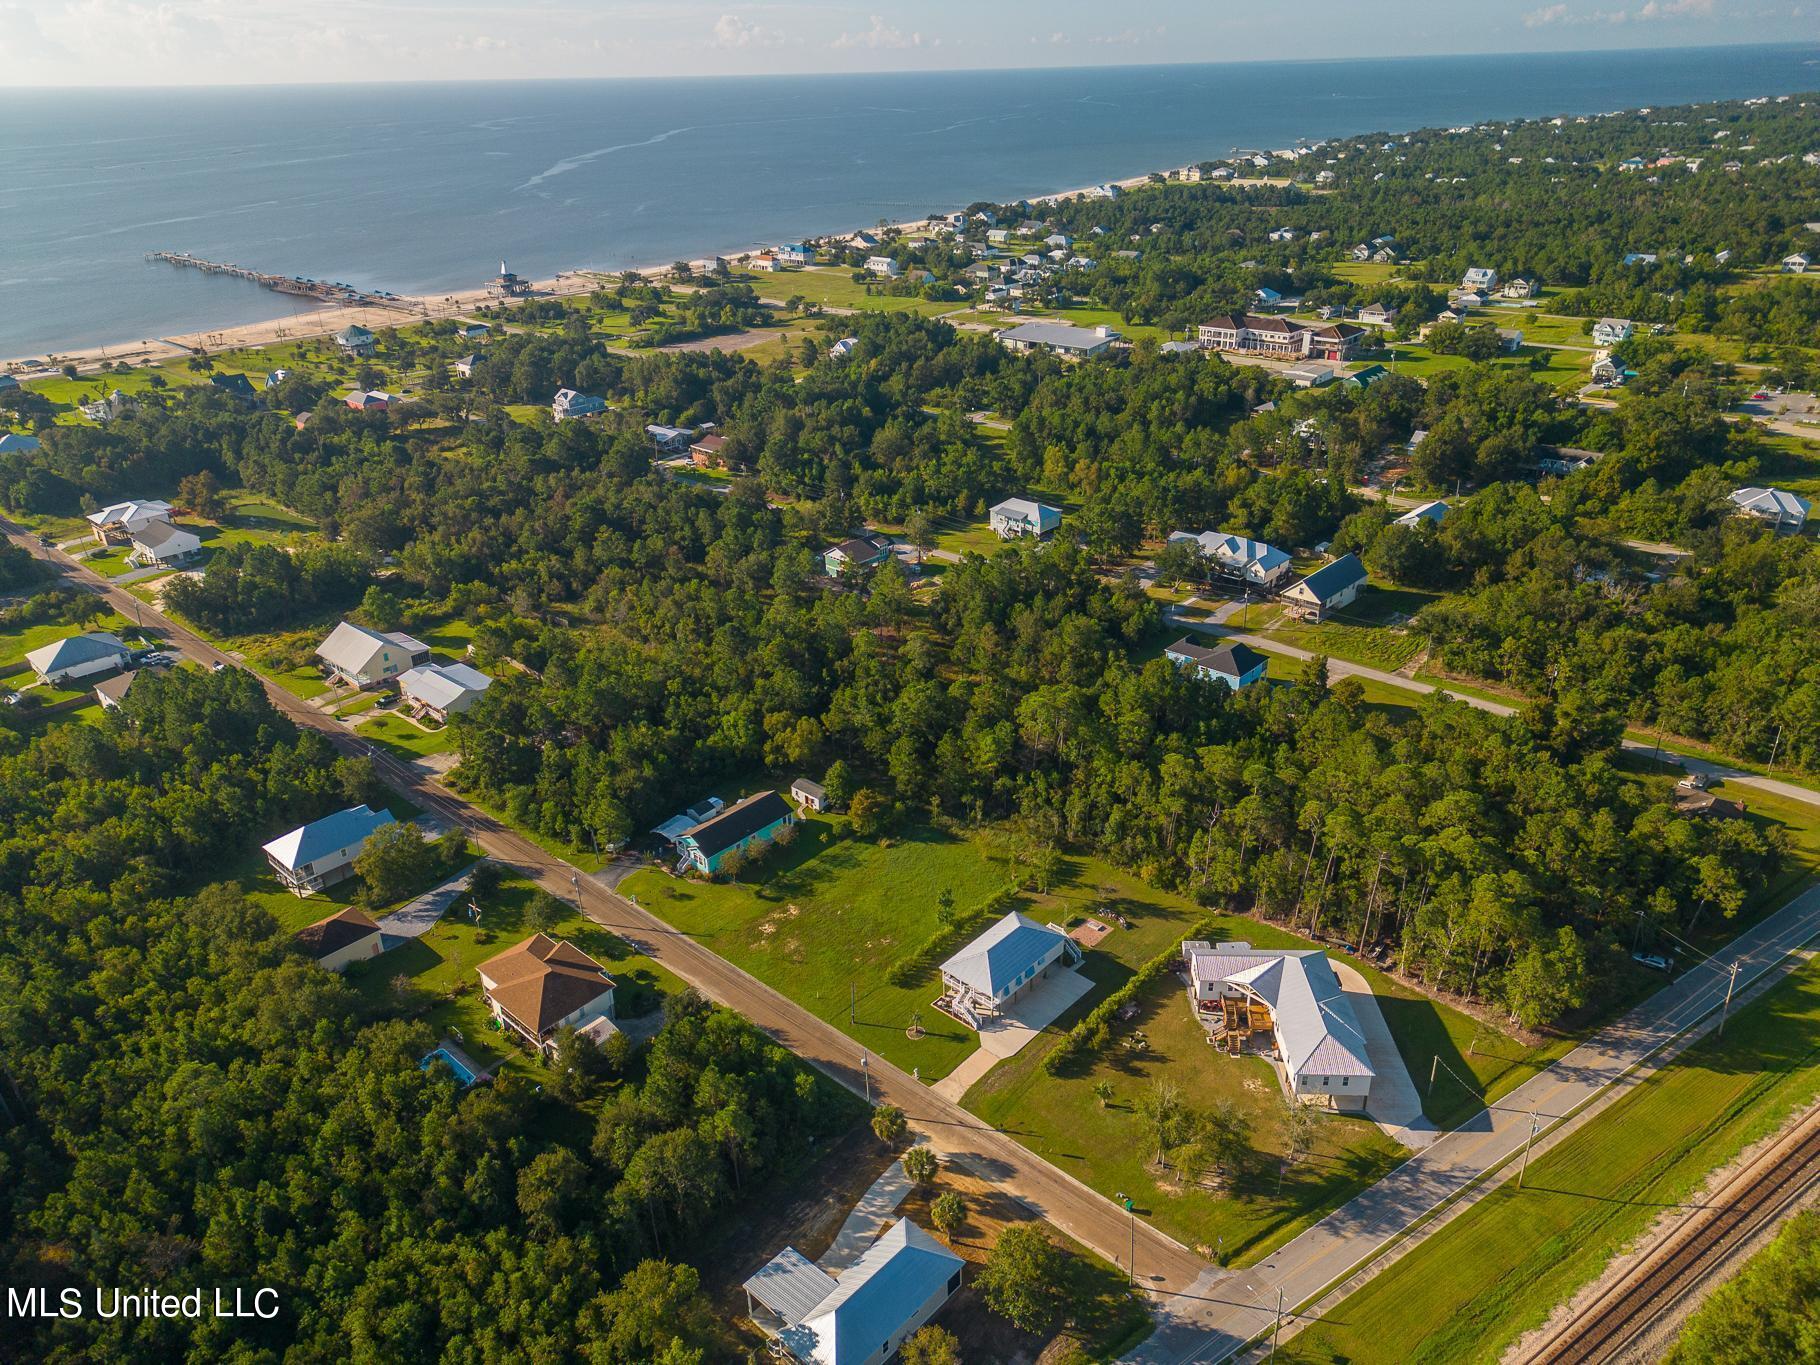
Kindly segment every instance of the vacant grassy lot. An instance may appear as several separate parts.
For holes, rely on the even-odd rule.
[[[829,308],[869,311],[905,311],[929,317],[961,306],[953,301],[935,301],[912,297],[897,297],[868,292],[868,285],[852,280],[852,270],[842,267],[811,267],[775,275],[754,275],[750,281],[762,296],[785,300],[797,295]]]
[[[1288,1345],[1284,1353],[1291,1360],[1335,1363],[1496,1361],[1510,1343],[1593,1277],[1662,1212],[1686,1201],[1707,1174],[1771,1131],[1820,1089],[1820,968],[1812,964],[1734,1017],[1723,1038],[1705,1040],[1530,1166],[1523,1191],[1507,1184],[1428,1239]]]

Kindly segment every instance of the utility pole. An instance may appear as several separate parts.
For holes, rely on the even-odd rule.
[[[1731,1002],[1740,965],[1739,961],[1734,961],[1731,965],[1727,988],[1717,1032],[1718,1036],[1722,1037],[1729,1014],[1729,1007]]]
[[[1280,1335],[1280,1331],[1284,1304],[1284,1291],[1279,1287],[1275,1322],[1272,1335],[1271,1349],[1267,1359],[1274,1360]]]
[[[850,1026],[855,1025],[856,997],[856,986],[853,980],[850,978],[850,1005],[849,1018]]]
[[[1122,1192],[1118,1192],[1115,1197],[1124,1207],[1128,1214],[1130,1225],[1130,1247],[1128,1263],[1128,1274],[1131,1284],[1136,1285],[1135,1260],[1135,1215],[1134,1200]]]
[[[1519,1175],[1518,1187],[1519,1191],[1523,1188],[1530,1151],[1538,1125],[1538,1114],[1532,1110],[1530,1132],[1525,1144]]]
[[[1437,1077],[1439,1058],[1438,1053],[1431,1058],[1431,1073],[1425,1097],[1432,1097],[1432,1090]]]
[[[869,1055],[862,1051],[861,1062],[862,1072],[865,1083],[866,1104],[871,1105],[870,1077],[869,1068]]]
[[[1773,774],[1773,769],[1784,727],[1779,723],[1770,756],[1766,775]]]

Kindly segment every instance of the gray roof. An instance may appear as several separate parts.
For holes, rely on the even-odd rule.
[[[439,710],[445,710],[467,695],[483,693],[491,684],[492,678],[462,662],[444,665],[424,665],[409,670],[399,677],[399,686],[402,693]]]
[[[68,637],[30,652],[25,657],[29,665],[41,675],[111,657],[124,660],[130,652],[123,642],[112,633],[98,632]]]
[[[744,1283],[743,1288],[790,1327],[798,1324],[828,1297],[836,1287],[836,1281],[812,1263],[793,1247],[786,1247]]]
[[[1258,997],[1270,1008],[1285,1064],[1292,1074],[1373,1076],[1364,1034],[1324,952],[1317,950],[1254,950],[1244,942],[1210,944],[1184,943],[1184,953],[1196,983],[1231,983]]]
[[[294,871],[340,849],[360,844],[379,828],[395,823],[390,811],[374,811],[364,805],[354,806],[292,830],[263,846],[264,851],[287,869]]]
[[[1107,345],[1111,339],[1092,330],[1065,323],[1032,321],[1000,333],[999,338],[1023,344],[1037,345],[1064,350],[1093,350]]]
[[[161,548],[180,535],[200,543],[200,539],[195,533],[166,521],[159,520],[148,523],[132,534],[133,544],[155,550]]]
[[[1805,499],[1793,493],[1773,487],[1745,487],[1737,490],[1730,495],[1732,501],[1741,508],[1759,515],[1799,523],[1804,522],[1811,509],[1811,504]]]
[[[793,780],[791,792],[802,792],[819,800],[826,797],[825,788],[820,784],[806,778]]]
[[[1014,910],[1006,915],[941,965],[941,973],[983,994],[995,997],[1014,983],[1026,970],[1047,958],[1059,941],[1065,944],[1068,937],[1059,931],[1039,924]]]
[[[1166,654],[1190,660],[1199,667],[1241,678],[1253,670],[1267,664],[1267,658],[1243,642],[1229,642],[1210,647],[1200,645],[1187,636],[1168,647]]]
[[[963,1269],[964,1261],[906,1218],[889,1228],[859,1260],[842,1273],[834,1289],[802,1323],[781,1333],[781,1340],[799,1359],[812,1360],[819,1365],[853,1365],[868,1360]]]

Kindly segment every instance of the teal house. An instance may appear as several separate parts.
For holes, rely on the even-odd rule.
[[[719,873],[729,856],[747,849],[757,842],[774,840],[781,828],[795,823],[795,815],[789,805],[773,790],[746,797],[675,838],[680,864],[711,876]]]
[[[1185,637],[1165,650],[1165,656],[1180,668],[1191,669],[1201,678],[1224,683],[1235,691],[1262,680],[1266,673],[1268,662],[1264,656],[1242,643],[1224,643],[1211,648],[1202,646]]]

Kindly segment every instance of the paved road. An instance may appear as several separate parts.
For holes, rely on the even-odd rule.
[[[1256,1267],[1226,1275],[975,1117],[706,948],[532,843],[486,813],[269,682],[265,686],[275,706],[301,725],[321,731],[340,751],[370,756],[383,779],[429,814],[464,829],[487,854],[523,870],[551,892],[574,897],[589,916],[714,1000],[738,1011],[798,1056],[850,1089],[899,1106],[938,1151],[1020,1198],[1056,1228],[1122,1265],[1134,1237],[1139,1281],[1166,1297],[1160,1315],[1166,1325],[1128,1360],[1164,1365],[1219,1359],[1271,1321],[1280,1288],[1291,1305],[1306,1301],[1449,1194],[1517,1150],[1529,1132],[1532,1111],[1546,1119],[1566,1113],[1720,1003],[1731,961],[1741,962],[1740,987],[1820,931],[1820,887],[1810,891],[1468,1124],[1446,1136]],[[135,613],[198,662],[238,663],[188,629],[0,520],[0,530],[124,612]]]
[[[1790,781],[1762,776],[1641,740],[1624,739],[1621,746],[1628,752],[1652,756],[1712,780],[1754,789],[1820,808],[1820,792]],[[1328,675],[1331,681],[1349,676],[1422,695],[1443,691],[1472,707],[1501,716],[1515,715],[1519,708],[1512,704],[1454,691],[1445,687],[1395,673],[1328,657]],[[1184,616],[1172,606],[1165,613],[1167,619],[1178,626],[1246,644],[1258,650],[1304,661],[1316,657],[1315,653],[1263,636],[1226,629],[1217,623]]]
[[[1132,1235],[1132,1219],[1120,1208],[899,1069],[716,954],[541,848],[411,765],[403,763],[269,681],[264,685],[275,706],[300,726],[319,730],[342,752],[370,757],[383,780],[437,820],[464,828],[485,853],[524,872],[550,892],[578,901],[585,913],[711,999],[734,1009],[811,1065],[856,1092],[896,1105],[940,1153],[1001,1186],[1069,1236],[1124,1265]],[[239,666],[239,662],[177,622],[0,519],[0,530],[126,615],[137,617],[193,661]],[[1135,1224],[1138,1271],[1145,1280],[1164,1292],[1185,1289],[1206,1269],[1204,1261],[1139,1220]],[[862,1024],[860,1028],[899,1029],[901,1024]]]
[[[1144,1365],[1175,1365],[1219,1361],[1274,1322],[1280,1289],[1289,1310],[1314,1298],[1425,1213],[1501,1161],[1519,1153],[1531,1133],[1533,1114],[1543,1128],[1573,1111],[1724,1002],[1733,961],[1738,962],[1737,990],[1783,965],[1791,952],[1820,934],[1820,887],[1814,887],[1737,939],[1726,950],[1692,970],[1459,1129],[1448,1134],[1255,1267],[1204,1285],[1198,1304],[1172,1303],[1177,1321],[1124,1359]]]

